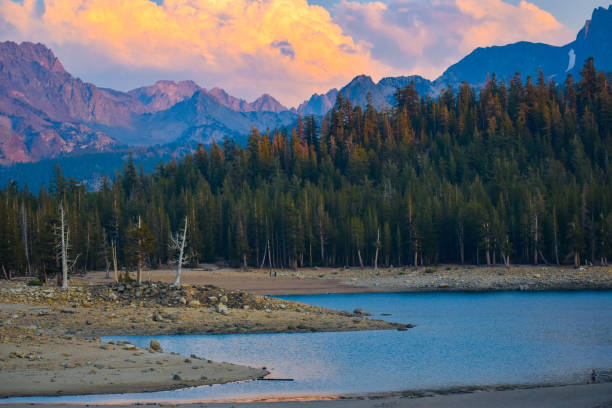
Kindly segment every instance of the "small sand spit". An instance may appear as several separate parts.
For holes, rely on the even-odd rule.
[[[30,329],[11,328],[0,331],[0,397],[118,393],[155,391],[243,380],[251,380],[269,374],[265,369],[213,362],[196,356],[187,358],[178,354],[158,352],[146,349],[142,349],[128,343],[105,343],[96,338],[87,339],[70,336],[49,336]]]

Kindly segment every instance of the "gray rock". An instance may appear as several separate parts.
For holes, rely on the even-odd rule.
[[[215,311],[223,315],[227,315],[229,311],[227,307],[227,306],[222,303],[220,303],[216,306]]]

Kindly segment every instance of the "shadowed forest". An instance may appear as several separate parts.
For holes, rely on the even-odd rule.
[[[509,83],[498,82],[493,75],[480,91],[465,84],[456,91],[447,88],[436,99],[419,97],[413,84],[396,92],[396,106],[378,111],[370,105],[364,109],[339,96],[333,110],[322,118],[305,117],[291,130],[252,131],[244,148],[227,139],[179,160],[159,165],[152,174],[143,174],[131,158],[121,173],[103,181],[98,191],[89,191],[76,180],[64,178],[58,165],[53,184],[35,193],[13,183],[0,190],[0,267],[4,276],[29,274],[47,278],[61,270],[58,242],[62,212],[65,216],[67,249],[73,271],[110,269],[114,258],[121,267],[134,268],[140,260],[154,267],[171,263],[177,255],[170,238],[187,224],[187,263],[226,261],[231,265],[286,267],[315,266],[390,266],[447,263],[491,264],[540,263],[583,265],[605,263],[612,254],[612,181],[610,172],[612,144],[612,79],[596,69],[592,58],[586,62],[578,82],[569,77],[560,85],[542,77],[522,79],[518,73]]]

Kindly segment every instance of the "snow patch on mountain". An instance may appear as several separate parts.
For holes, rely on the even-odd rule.
[[[574,50],[575,49],[571,48],[568,54],[569,56],[569,60],[568,67],[565,72],[568,72],[574,68],[576,61],[576,55]]]

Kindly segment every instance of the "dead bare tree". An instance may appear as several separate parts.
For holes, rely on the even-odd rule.
[[[377,267],[378,257],[379,251],[382,245],[381,246],[380,237],[380,228],[378,228],[377,231],[377,239],[375,243],[374,244],[376,248],[374,263],[374,271],[377,271]]]
[[[58,242],[56,248],[61,258],[62,266],[62,282],[61,286],[63,290],[68,288],[68,274],[69,270],[73,269],[76,264],[78,257],[78,253],[71,264],[68,258],[68,253],[70,246],[70,230],[66,223],[66,217],[62,201],[59,206],[60,218],[60,222],[59,231],[55,231],[59,236]]]
[[[186,242],[186,237],[188,225],[188,218],[186,215],[185,219],[184,228],[182,234],[178,233],[171,235],[169,244],[170,248],[178,251],[178,257],[176,261],[177,262],[176,277],[173,286],[180,286],[181,274],[182,270],[182,266],[185,260],[184,254],[184,250]]]
[[[117,283],[119,279],[118,268],[117,249],[117,245],[115,240],[111,240],[111,255],[113,263],[114,273],[114,279]]]
[[[30,253],[28,242],[28,230],[27,215],[24,203],[22,201],[21,210],[21,218],[23,238],[24,248],[26,258],[27,266],[27,275],[29,276],[31,274]]]

